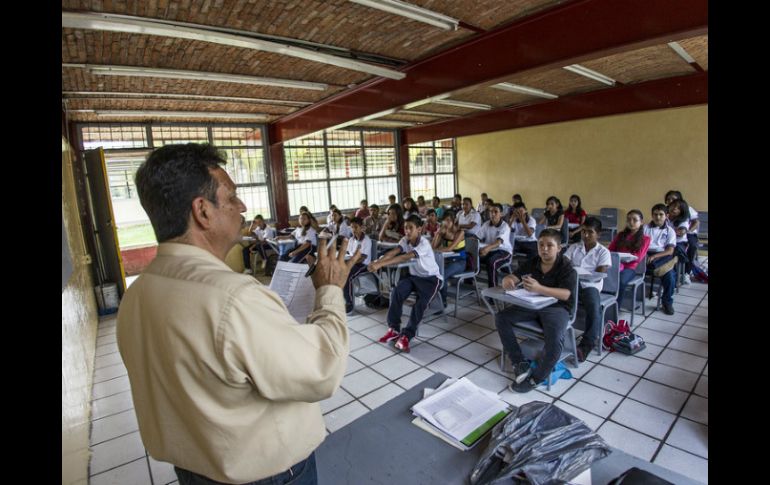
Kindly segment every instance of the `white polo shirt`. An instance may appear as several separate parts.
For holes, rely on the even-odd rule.
[[[456,216],[456,220],[458,224],[467,224],[474,223],[476,224],[473,228],[463,229],[468,234],[474,235],[478,236],[482,223],[480,213],[472,209],[466,215],[464,211],[458,212]]]
[[[276,230],[272,227],[266,224],[265,229],[257,228],[252,231],[255,236],[258,240],[262,241],[266,239],[272,239],[276,237]]]
[[[698,220],[698,213],[693,207],[689,206],[689,214],[688,229],[689,227],[689,223],[690,223],[694,220]],[[697,229],[693,230],[692,231],[688,230],[688,233],[697,234]]]
[[[480,241],[489,244],[493,244],[499,239],[503,242],[496,248],[511,254],[513,249],[510,242],[510,228],[506,222],[501,219],[499,226],[495,226],[491,220],[486,222],[482,225],[478,235]]]
[[[682,236],[680,236],[676,235],[676,243],[687,242],[687,233],[689,228],[690,220],[686,220],[678,225],[677,224],[677,229],[680,228],[684,228],[686,233]]]
[[[421,277],[429,277],[434,276],[443,280],[440,270],[436,262],[432,247],[429,241],[425,238],[419,237],[416,246],[412,246],[407,237],[403,237],[399,242],[399,246],[404,253],[415,253],[415,263],[409,265],[409,269],[410,275]]]
[[[602,266],[612,267],[610,250],[597,242],[596,246],[586,253],[585,245],[582,241],[579,243],[573,244],[568,247],[564,256],[570,259],[573,267],[578,267],[590,271],[595,272],[597,267]],[[603,279],[596,282],[581,281],[580,282],[581,288],[595,288],[601,293],[603,286]]]
[[[529,237],[524,229],[524,225],[517,219],[515,218],[512,226],[512,230],[514,234],[514,239],[518,241],[532,241],[536,242],[537,238],[535,234],[536,225],[537,223],[534,217],[531,216],[530,215],[526,225],[532,229],[532,233]]]
[[[310,242],[313,247],[318,245],[317,233],[313,227],[308,228],[306,234],[302,236],[303,227],[299,227],[294,230],[292,234],[297,242],[298,247],[306,242]]]
[[[651,241],[647,252],[654,253],[664,251],[669,246],[676,246],[676,235],[674,229],[667,220],[662,228],[656,227],[652,227],[648,224],[644,224],[644,234],[650,237]]]
[[[371,239],[365,234],[363,238],[360,242],[355,237],[351,236],[348,240],[347,255],[352,257],[360,246],[361,251],[361,255],[365,257],[358,263],[367,265],[371,263],[372,255],[370,254],[371,250]]]
[[[342,220],[336,233],[341,237],[350,238],[352,238],[353,234],[351,227],[348,224],[345,220]]]

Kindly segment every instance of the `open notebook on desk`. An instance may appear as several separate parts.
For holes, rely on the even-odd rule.
[[[536,305],[541,304],[546,304],[553,303],[557,301],[557,299],[553,297],[542,295],[538,293],[531,292],[523,288],[518,289],[505,291],[505,294],[513,297]]]

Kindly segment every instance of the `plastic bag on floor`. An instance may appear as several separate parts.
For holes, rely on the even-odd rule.
[[[611,450],[604,440],[583,422],[554,405],[538,401],[534,401],[523,405],[493,429],[489,444],[471,474],[470,481],[472,485],[493,484],[514,484],[551,485],[562,484],[578,475],[590,467],[593,462],[607,456]]]

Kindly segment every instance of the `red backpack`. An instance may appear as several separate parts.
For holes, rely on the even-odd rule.
[[[631,334],[631,329],[629,324],[626,320],[622,319],[616,323],[609,319],[605,325],[602,341],[602,349],[609,352],[615,351],[614,343],[628,336]]]

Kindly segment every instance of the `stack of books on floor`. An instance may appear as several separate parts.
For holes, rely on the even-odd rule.
[[[511,413],[512,408],[496,394],[479,387],[466,378],[448,379],[436,390],[425,389],[423,399],[412,407],[412,412],[416,416],[412,423],[455,447],[464,451],[472,448],[480,442],[494,426]]]

